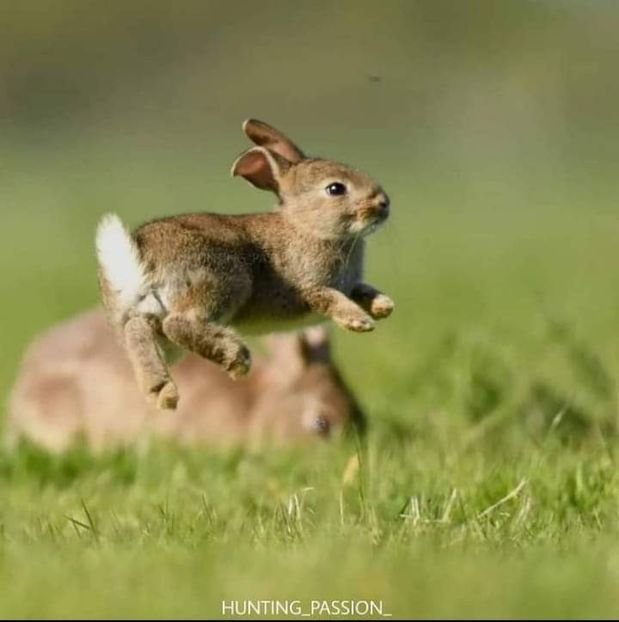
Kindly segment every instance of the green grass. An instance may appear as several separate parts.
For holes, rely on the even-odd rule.
[[[593,198],[591,186],[547,181],[543,168],[496,172],[499,181],[439,174],[416,161],[394,172],[378,153],[358,163],[376,172],[394,197],[394,218],[370,244],[369,279],[395,297],[398,311],[370,336],[336,334],[338,359],[371,418],[367,443],[253,452],[186,451],[166,446],[94,457],[80,450],[58,459],[29,448],[0,458],[0,617],[218,616],[222,599],[382,599],[386,611],[404,617],[615,616],[619,613],[618,476],[616,469],[619,360],[619,258],[616,220],[610,194]],[[6,153],[2,161],[0,270],[3,307],[0,394],[8,392],[23,348],[35,332],[96,301],[92,237],[99,213],[113,207],[134,224],[144,217],[198,209],[244,211],[268,207],[268,198],[218,174],[225,164],[197,154],[122,152],[119,144],[109,150],[104,146]]]
[[[372,599],[383,601],[386,611],[402,616],[568,616],[612,615],[616,610],[616,587],[619,552],[616,527],[618,479],[613,454],[599,447],[574,452],[549,439],[545,447],[526,446],[526,455],[503,456],[489,447],[444,455],[422,442],[369,444],[359,471],[350,470],[356,454],[353,447],[329,447],[314,451],[254,455],[184,452],[160,446],[145,454],[123,453],[94,459],[78,452],[58,460],[30,451],[2,463],[2,487],[0,575],[6,587],[0,599],[1,616],[218,616],[222,599]]]

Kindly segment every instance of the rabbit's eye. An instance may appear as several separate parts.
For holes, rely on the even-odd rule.
[[[339,182],[335,182],[330,184],[326,187],[326,191],[328,195],[333,196],[340,196],[346,194],[346,186]]]

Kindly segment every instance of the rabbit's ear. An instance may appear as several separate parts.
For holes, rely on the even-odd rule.
[[[331,353],[329,335],[328,329],[324,326],[319,325],[308,328],[299,334],[300,350],[306,363],[317,362],[328,363],[331,359]]]
[[[277,153],[282,156],[291,163],[297,163],[305,158],[303,152],[287,137],[281,132],[261,121],[253,119],[248,119],[243,124],[243,130],[250,140],[256,144],[267,148],[271,151]]]
[[[279,183],[282,176],[290,166],[290,162],[276,153],[272,153],[268,149],[261,147],[253,147],[245,152],[234,162],[231,172],[233,176],[242,176],[255,186],[261,189],[275,191],[277,194],[279,190]]]

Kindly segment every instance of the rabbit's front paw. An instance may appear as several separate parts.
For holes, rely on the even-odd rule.
[[[245,375],[249,372],[251,365],[251,355],[249,350],[244,344],[235,344],[231,346],[227,353],[226,359],[224,362],[224,367],[232,379],[237,379]]]
[[[366,315],[358,316],[360,315],[352,315],[347,317],[343,317],[335,319],[338,324],[345,329],[354,332],[369,332],[375,329],[375,325],[372,319]]]
[[[391,315],[395,307],[393,300],[384,294],[378,294],[371,302],[370,309],[369,309],[371,316],[375,319],[383,319]]]

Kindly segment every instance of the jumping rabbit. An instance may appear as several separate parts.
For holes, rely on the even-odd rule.
[[[288,444],[333,437],[348,429],[363,429],[365,420],[359,407],[331,359],[328,336],[324,327],[310,328],[305,333],[274,335],[267,340],[266,354],[256,356],[251,372],[240,380],[233,380],[216,365],[195,355],[189,355],[173,368],[184,397],[174,418],[158,412],[144,400],[132,377],[131,367],[122,345],[117,341],[102,312],[97,310],[84,313],[51,329],[32,343],[25,357],[11,395],[7,433],[12,445],[23,438],[52,452],[65,451],[80,439],[94,451],[140,443],[153,436],[193,445],[252,445],[268,442]]]
[[[237,332],[256,334],[315,324],[328,317],[350,331],[365,332],[374,329],[374,319],[389,317],[394,307],[392,300],[362,280],[365,237],[385,222],[389,214],[389,197],[369,176],[345,165],[319,158],[308,158],[287,136],[267,124],[248,119],[243,125],[244,133],[257,145],[247,150],[235,162],[231,171],[261,189],[272,191],[279,198],[276,211],[247,215],[191,214],[164,218],[143,224],[131,236],[116,215],[106,215],[98,227],[97,248],[102,299],[112,323],[122,338],[143,393],[160,408],[175,408],[180,396],[167,368],[163,350],[168,345],[178,346],[219,364],[233,379],[248,373],[251,353]]]

